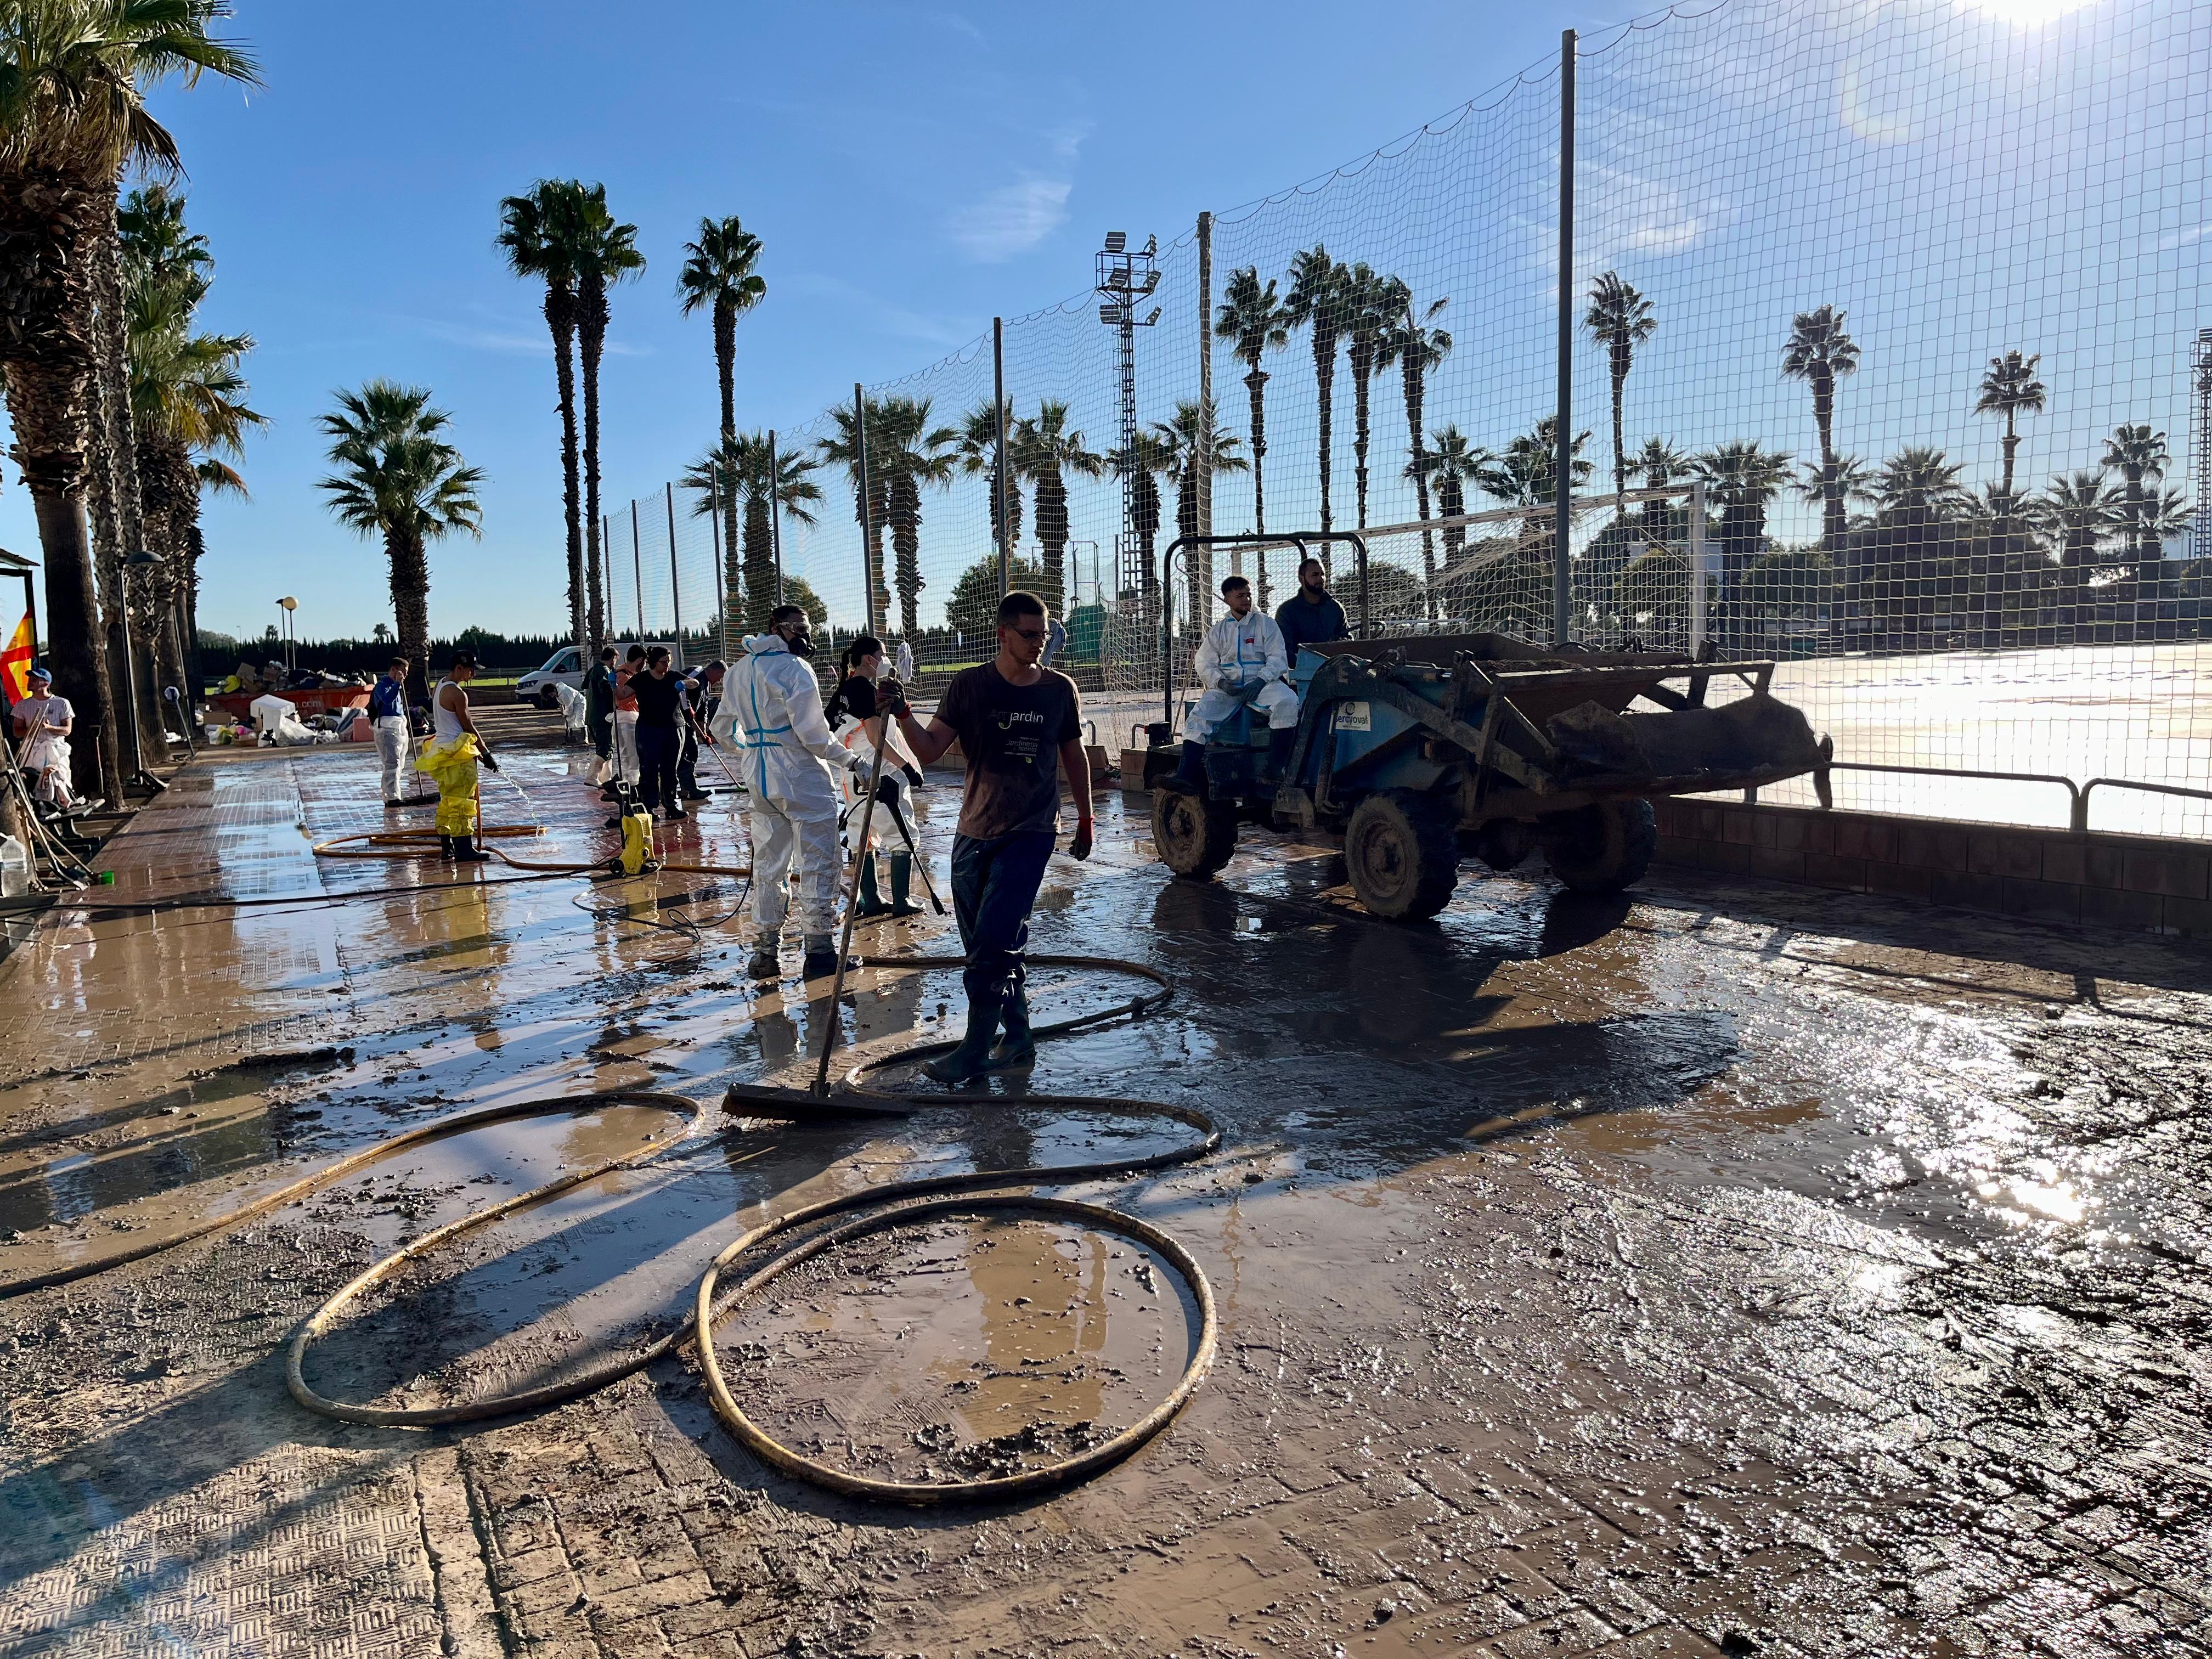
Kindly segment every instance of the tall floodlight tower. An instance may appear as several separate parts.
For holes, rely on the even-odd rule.
[[[1163,313],[1157,305],[1139,317],[1139,305],[1156,290],[1161,279],[1156,266],[1157,237],[1149,237],[1142,250],[1129,251],[1125,232],[1108,232],[1103,250],[1097,254],[1096,289],[1100,297],[1099,321],[1116,331],[1118,337],[1120,392],[1118,463],[1122,474],[1122,525],[1117,547],[1117,588],[1134,574],[1141,599],[1149,599],[1155,584],[1151,571],[1133,572],[1131,567],[1139,556],[1135,521],[1135,455],[1138,438],[1133,346],[1136,328],[1154,326]]]
[[[2199,330],[2194,364],[2194,401],[2193,464],[2197,495],[2191,550],[2197,558],[2212,557],[2212,327]]]

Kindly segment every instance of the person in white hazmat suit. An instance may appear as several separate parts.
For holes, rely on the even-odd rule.
[[[1271,734],[1266,777],[1272,781],[1281,777],[1296,734],[1299,699],[1291,683],[1285,641],[1278,624],[1254,607],[1250,586],[1245,576],[1232,574],[1223,580],[1220,591],[1231,613],[1208,629],[1196,653],[1196,674],[1204,692],[1186,719],[1184,740],[1174,784],[1194,793],[1203,789],[1205,747],[1211,732],[1244,702],[1265,712]]]
[[[833,737],[810,658],[813,648],[805,611],[787,605],[771,613],[769,632],[744,640],[745,653],[730,671],[711,727],[717,742],[727,745],[748,794],[756,938],[747,971],[757,981],[778,978],[782,924],[795,907],[805,951],[804,974],[811,979],[835,972],[837,953],[831,931],[840,864],[839,793],[831,768],[866,763]]]

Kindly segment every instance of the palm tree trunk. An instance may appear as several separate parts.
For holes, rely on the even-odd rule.
[[[736,434],[734,414],[734,339],[735,308],[724,298],[717,297],[713,312],[714,347],[716,359],[720,411],[720,431],[725,448],[733,444]]]
[[[396,531],[387,531],[386,540],[390,587],[393,603],[398,653],[406,657],[410,664],[410,677],[422,677],[419,702],[428,702],[428,653],[429,633],[427,601],[428,577],[425,547],[420,537]]]
[[[1364,530],[1367,525],[1369,476],[1368,460],[1370,436],[1370,366],[1363,361],[1353,363],[1355,386],[1355,472],[1358,529]],[[1333,563],[1324,556],[1325,567]]]
[[[1334,330],[1325,330],[1317,314],[1313,324],[1313,350],[1316,371],[1317,408],[1317,458],[1320,479],[1320,526],[1324,533],[1333,527],[1332,507],[1333,388],[1337,342]],[[1255,495],[1258,489],[1255,443]],[[1255,431],[1259,430],[1255,414]]]
[[[1624,417],[1625,369],[1615,369],[1611,377],[1611,405],[1612,433],[1615,454],[1616,523],[1625,528],[1626,512],[1625,497],[1627,467],[1625,451]]]
[[[1070,530],[1066,490],[1063,478],[1056,465],[1041,470],[1035,482],[1036,497],[1035,522],[1042,552],[1045,592],[1040,595],[1054,617],[1062,616],[1066,544]]]
[[[575,297],[566,283],[549,283],[544,308],[554,343],[557,400],[561,422],[564,520],[571,636],[583,662],[589,662],[592,638],[583,543],[583,518],[580,491],[575,374]]]
[[[1824,520],[1822,548],[1832,555],[1842,545],[1846,526],[1844,501],[1832,439],[1833,380],[1816,377],[1813,382],[1815,420],[1821,456]]]
[[[754,494],[744,504],[743,565],[744,617],[749,632],[756,635],[766,632],[775,600],[771,505],[766,495]],[[734,562],[728,584],[732,606],[740,590]]]
[[[889,513],[896,563],[895,580],[900,602],[902,632],[910,637],[918,633],[918,594],[923,585],[919,566],[919,530],[921,514],[919,484],[912,477],[902,473],[890,483],[888,495]]]
[[[1255,362],[1245,380],[1245,387],[1252,397],[1252,534],[1267,534],[1267,482],[1265,478],[1265,462],[1267,459],[1267,373]],[[1259,568],[1259,609],[1267,608],[1267,549],[1254,549]]]
[[[2008,407],[2006,410],[2006,430],[2002,440],[2002,492],[2008,502],[2013,494],[2015,473],[2015,458],[2019,438],[2015,429],[2014,410]]]
[[[587,274],[580,285],[576,308],[582,372],[584,500],[589,651],[595,653],[605,644],[610,619],[605,616],[600,501],[599,375],[610,313],[603,280]]]
[[[1419,519],[1422,521],[1425,613],[1427,621],[1435,622],[1439,615],[1435,590],[1437,574],[1433,532],[1427,527],[1431,514],[1431,498],[1423,439],[1425,377],[1418,364],[1420,341],[1418,337],[1408,348],[1403,371],[1404,392]]]

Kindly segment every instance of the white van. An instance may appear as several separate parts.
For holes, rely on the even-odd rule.
[[[532,703],[549,711],[558,707],[553,686],[561,683],[581,691],[583,678],[581,653],[572,645],[559,651],[541,667],[525,675],[516,682],[515,694],[519,702]]]
[[[582,660],[574,646],[560,650],[541,667],[521,677],[515,684],[517,700],[550,710],[558,707],[553,687],[562,683],[581,692],[583,684]],[[628,641],[611,641],[616,650],[617,662],[627,659],[631,642]],[[648,653],[658,645],[674,651],[670,642],[642,641]]]

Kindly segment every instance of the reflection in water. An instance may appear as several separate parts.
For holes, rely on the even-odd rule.
[[[1071,1234],[1025,1219],[1007,1223],[977,1216],[965,1221],[968,1274],[977,1296],[983,1356],[980,1365],[958,1350],[941,1355],[931,1372],[948,1385],[978,1383],[957,1393],[961,1419],[975,1439],[988,1439],[1039,1421],[1065,1425],[1097,1420],[1103,1410],[1101,1380],[1079,1360],[1103,1353],[1106,1334],[1108,1243],[1097,1235]]]

